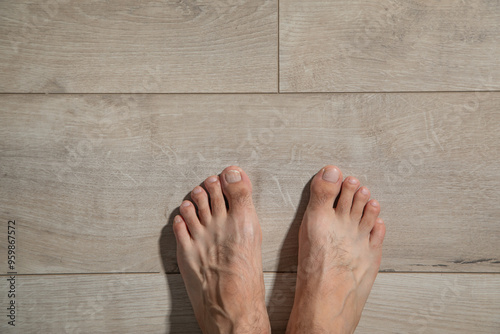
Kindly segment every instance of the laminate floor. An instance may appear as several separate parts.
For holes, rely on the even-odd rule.
[[[248,172],[254,187],[254,198],[264,234],[263,256],[268,306],[274,333],[283,333],[294,296],[298,228],[307,201],[309,180],[324,164],[337,164],[346,175],[356,175],[380,202],[387,229],[381,270],[356,333],[496,333],[500,332],[500,172],[500,38],[500,1],[469,1],[309,1],[283,0],[99,2],[95,1],[0,1],[0,217],[4,227],[0,231],[1,304],[5,314],[0,325],[1,333],[199,333],[177,266],[171,223],[180,203],[195,185],[229,165],[239,165]],[[16,327],[9,325],[7,316],[10,300],[16,300]],[[9,294],[15,276],[15,298]]]

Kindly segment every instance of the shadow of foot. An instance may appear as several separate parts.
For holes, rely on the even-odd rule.
[[[167,333],[176,333],[196,334],[201,332],[196,320],[183,280],[179,272],[176,256],[176,241],[172,226],[174,217],[179,213],[179,209],[177,208],[169,214],[166,226],[162,229],[159,241],[159,248],[167,285],[170,295],[170,309],[166,319],[167,329]],[[188,193],[183,199],[189,199],[190,197]]]
[[[273,334],[280,333],[285,333],[288,320],[293,305],[295,289],[298,255],[298,234],[303,215],[308,203],[312,176],[303,189],[300,199],[299,205],[289,229],[281,247],[279,261],[277,270],[278,274],[276,275],[268,305],[268,313],[271,321],[272,331]]]

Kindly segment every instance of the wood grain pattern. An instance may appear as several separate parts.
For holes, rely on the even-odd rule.
[[[215,0],[82,1],[72,0],[29,1],[0,0],[0,219],[4,224],[0,231],[0,304],[6,315],[8,282],[6,221],[16,220],[16,325],[0,322],[0,333],[200,333],[175,260],[175,241],[170,224],[182,199],[203,179],[234,163],[243,167],[253,181],[255,201],[264,234],[263,253],[267,302],[274,333],[284,333],[293,300],[296,267],[298,227],[309,195],[308,183],[312,175],[327,163],[337,164],[346,175],[356,175],[380,202],[387,229],[382,266],[356,333],[500,333],[500,169],[498,165],[500,154],[500,5],[498,0],[385,0],[381,1]],[[72,93],[274,93],[279,92],[327,92],[323,94],[92,94],[76,95]],[[471,91],[467,93],[442,93],[438,91]]]
[[[200,333],[180,275],[140,274],[118,275],[77,275],[17,276],[18,294],[17,298],[18,310],[15,331],[10,331],[5,321],[0,322],[0,331],[7,333],[108,333],[112,332],[129,333]],[[495,274],[405,274],[381,273],[377,278],[356,333],[432,333],[496,333],[500,328],[500,276]],[[293,274],[277,274],[265,273],[268,309],[274,333],[284,333],[293,300],[295,278]],[[7,302],[6,294],[1,294],[2,306]],[[6,287],[6,280],[2,279],[1,287]]]
[[[395,91],[431,91],[500,90],[500,7],[497,0],[475,0],[469,1],[447,0],[443,1],[403,0],[386,0],[380,1],[358,0],[313,1],[281,0],[280,8],[280,92],[364,92]]]
[[[87,93],[248,92],[277,92],[277,2],[269,0],[207,1],[153,1],[139,2],[130,0],[117,2],[63,0],[45,1],[0,1],[0,92]]]
[[[298,228],[308,196],[308,180],[324,164],[335,163],[348,175],[356,175],[381,203],[387,232],[381,270],[389,271],[446,272],[500,272],[500,232],[498,203],[500,184],[498,161],[500,144],[499,93],[440,93],[418,94],[212,95],[0,95],[0,220],[16,219],[18,226],[18,273],[161,272],[177,272],[174,238],[169,223],[182,199],[200,182],[231,164],[238,164],[247,171],[254,185],[254,198],[264,233],[263,257],[265,271],[295,272]],[[5,258],[1,256],[0,269],[6,273]],[[6,244],[0,243],[0,253],[5,254]],[[0,237],[4,239],[6,231],[2,229]]]

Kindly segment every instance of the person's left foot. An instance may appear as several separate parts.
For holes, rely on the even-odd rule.
[[[180,207],[180,215],[175,216],[173,228],[176,236],[178,265],[198,322],[204,333],[271,333],[270,325],[265,303],[265,296],[261,254],[262,233],[252,201],[250,180],[244,171],[237,167],[232,166],[225,169],[220,176],[211,176],[203,182],[209,194],[200,186],[195,187],[190,195],[194,203],[185,200]],[[229,208],[227,210],[224,196],[227,200]]]
[[[359,187],[361,182],[352,176],[342,182],[342,172],[335,166],[326,166],[311,180],[311,194],[299,232],[299,254],[294,304],[287,328],[287,334],[304,333],[353,333],[360,319],[364,307],[380,267],[383,241],[385,234],[385,224],[378,216],[380,212],[380,205],[375,199],[370,200],[370,191],[365,187]],[[338,203],[334,208],[334,203],[338,197]]]

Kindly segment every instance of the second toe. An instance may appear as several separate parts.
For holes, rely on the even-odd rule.
[[[353,205],[353,198],[355,193],[359,186],[359,182],[355,177],[349,176],[343,181],[341,191],[338,202],[336,207],[336,211],[339,215],[344,216],[349,216],[351,212],[351,209]]]
[[[214,217],[224,217],[227,213],[224,197],[221,186],[220,177],[213,175],[215,176],[208,177],[204,182],[205,187],[207,190],[209,197],[210,206],[211,210],[211,215]]]

